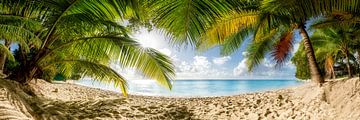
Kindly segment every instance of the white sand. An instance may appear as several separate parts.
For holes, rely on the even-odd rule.
[[[118,93],[66,83],[60,84],[52,84],[41,81],[32,85],[37,91],[36,93],[43,98],[31,105],[32,116],[38,119],[132,119],[236,119],[277,119],[281,120],[286,119],[299,119],[328,120],[330,119],[337,120],[341,119],[352,120],[360,119],[360,83],[358,79],[350,79],[352,80],[328,82],[321,88],[310,83],[297,87],[281,90],[225,97],[191,98],[171,98],[159,97],[129,96],[127,99]],[[0,108],[4,103],[0,102]]]

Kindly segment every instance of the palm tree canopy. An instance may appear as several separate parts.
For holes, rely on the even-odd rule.
[[[118,63],[123,69],[127,68],[131,68],[135,69],[147,77],[156,80],[162,85],[171,89],[171,81],[174,76],[174,70],[170,58],[151,48],[144,48],[135,40],[127,35],[131,32],[121,22],[132,17],[138,18],[142,17],[138,14],[139,8],[138,0],[90,0],[48,0],[44,1],[30,0],[21,0],[17,1],[5,0],[1,3],[0,17],[8,19],[0,19],[0,27],[1,31],[15,34],[15,36],[0,36],[10,40],[15,40],[20,44],[25,43],[19,46],[23,49],[30,48],[34,49],[35,54],[29,57],[30,61],[24,63],[29,63],[34,62],[36,67],[42,72],[52,69],[57,69],[58,72],[68,75],[75,71],[83,76],[91,77],[102,82],[112,82],[122,90],[124,95],[126,95],[126,88],[127,84],[125,78],[109,67],[111,63]],[[21,7],[12,8],[10,5],[16,5]],[[26,43],[31,43],[32,42],[37,44],[34,46]],[[23,11],[20,15],[15,11]],[[30,26],[39,26],[35,29]]]

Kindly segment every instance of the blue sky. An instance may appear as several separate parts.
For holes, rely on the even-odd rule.
[[[272,62],[270,57],[266,57],[264,61],[259,65],[251,72],[249,72],[245,63],[246,58],[243,56],[246,54],[245,47],[248,41],[244,42],[241,48],[231,55],[229,56],[221,56],[219,47],[212,48],[204,52],[199,52],[190,46],[176,47],[169,44],[170,39],[161,34],[161,32],[156,29],[150,32],[145,29],[141,29],[138,32],[133,34],[133,37],[139,41],[142,45],[144,47],[154,48],[167,55],[170,56],[175,66],[176,72],[176,79],[275,79],[279,78],[284,79],[295,79],[295,67],[290,61],[280,68],[274,68],[274,62]],[[128,79],[147,79],[144,77],[138,77],[142,75],[131,69],[122,69],[119,65],[113,64],[112,67],[113,68]],[[13,44],[11,48],[13,50],[18,48],[17,44]],[[295,37],[298,42],[300,37],[296,35]],[[296,51],[298,44],[295,44],[295,48],[294,51]]]
[[[169,45],[169,39],[162,35],[160,31],[157,30],[149,31],[142,29],[133,35],[144,47],[148,47],[156,49],[165,54],[171,57],[176,69],[176,79],[270,79],[274,78],[291,79],[295,79],[295,66],[289,62],[281,68],[275,68],[274,62],[272,62],[270,57],[264,58],[266,59],[251,72],[248,72],[245,62],[246,58],[243,56],[248,53],[245,52],[245,45],[249,42],[244,42],[241,48],[233,54],[229,56],[221,56],[219,47],[216,47],[209,50],[201,53],[195,50],[191,47],[176,47]],[[131,78],[138,76],[133,70],[121,70],[118,67],[118,71],[126,76],[126,77]],[[297,49],[298,44],[296,44],[294,49]]]

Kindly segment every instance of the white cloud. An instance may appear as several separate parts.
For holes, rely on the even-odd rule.
[[[207,57],[203,56],[194,56],[192,60],[193,61],[177,61],[175,62],[176,66],[177,78],[184,79],[191,79],[195,78],[199,79],[204,78],[223,78],[227,77],[232,76],[232,74],[228,72],[226,72],[226,69],[213,66],[213,63],[209,61]]]
[[[211,61],[215,64],[218,65],[223,65],[224,64],[232,58],[230,56],[226,56],[224,57],[215,58]]]
[[[206,71],[206,69],[209,69],[211,65],[212,64],[208,61],[207,57],[203,56],[196,56],[195,55],[193,64],[194,66],[192,70],[193,72],[200,71]]]
[[[267,77],[271,77],[273,76],[277,77],[286,76],[295,76],[288,73],[294,73],[294,65],[289,62],[280,70],[279,69],[275,69],[274,64],[272,61],[265,59],[262,64],[258,65],[258,67],[254,68],[253,72],[248,72],[247,66],[245,61],[249,53],[245,51],[241,53],[244,59],[239,62],[237,66],[236,65],[238,63],[233,63],[233,59],[237,58],[239,56],[233,57],[227,56],[223,57],[211,56],[200,56],[202,55],[194,56],[194,50],[181,49],[186,51],[180,52],[173,48],[168,43],[169,38],[168,38],[159,32],[161,30],[156,30],[149,32],[145,29],[141,29],[139,33],[134,34],[133,37],[139,40],[140,44],[144,47],[153,48],[170,57],[175,67],[176,74],[176,78],[185,79],[192,79],[196,78],[200,79],[209,78],[255,78],[259,76]],[[116,65],[110,65],[124,77],[128,78],[144,79],[141,73],[135,70],[131,69],[128,70]],[[227,66],[234,64],[235,68]],[[296,43],[295,47],[295,51],[298,46]]]
[[[263,62],[258,65],[250,72],[248,72],[248,68],[246,62],[247,58],[245,58],[240,62],[239,62],[238,66],[233,69],[233,74],[234,76],[249,77],[255,77],[262,78],[260,77],[266,78],[268,79],[272,77],[290,78],[294,76],[293,74],[288,74],[294,70],[294,65],[289,62],[288,62],[283,66],[281,68],[277,68],[275,67],[275,63],[273,63],[269,60],[266,57]]]
[[[274,68],[276,64],[271,62],[271,61],[266,58],[265,58],[263,62],[262,61],[262,65],[263,65],[268,68]]]
[[[180,72],[189,71],[192,69],[192,66],[188,63],[186,61],[182,61],[178,66],[176,66],[179,70]]]
[[[239,76],[244,75],[248,73],[248,68],[246,64],[246,60],[248,59],[243,59],[238,65],[238,66],[234,68],[233,73],[235,76]]]

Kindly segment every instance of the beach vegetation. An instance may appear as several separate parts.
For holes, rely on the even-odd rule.
[[[337,12],[319,20],[312,25],[312,28],[314,32],[311,37],[311,39],[314,44],[317,58],[318,57],[321,68],[328,78],[336,78],[336,75],[343,76],[347,73],[347,77],[353,77],[354,74],[358,72],[359,60],[358,54],[359,46],[359,41],[360,37],[359,33],[360,27],[359,29],[358,23],[354,22],[359,18],[355,15],[357,14],[341,13]],[[294,57],[296,59],[292,59],[298,69],[296,71],[296,77],[303,79],[307,79],[306,71],[305,73],[300,69],[305,65],[300,61],[305,57],[302,53],[302,48],[300,47]]]
[[[278,66],[280,66],[287,62],[291,56],[291,51],[293,50],[294,36],[297,31],[302,38],[310,73],[311,78],[314,82],[323,83],[324,79],[315,56],[315,52],[310,39],[307,24],[314,18],[330,14],[336,11],[358,12],[359,4],[356,0],[345,1],[335,0],[316,1],[312,0],[292,0],[288,1],[278,0],[240,0],[234,1],[230,0],[218,1],[185,0],[181,1],[159,2],[155,4],[155,12],[161,14],[155,14],[155,25],[160,28],[164,28],[166,32],[170,34],[177,41],[181,43],[189,43],[201,50],[210,48],[218,45],[222,46],[222,55],[228,55],[239,49],[240,45],[247,39],[251,39],[251,44],[247,46],[248,57],[246,55],[248,67],[250,71],[260,63],[268,53],[271,55]]]
[[[335,78],[335,65],[344,63],[349,77],[357,71],[355,62],[359,60],[359,48],[358,31],[360,1],[354,0],[326,0],[322,1],[314,0],[207,0],[61,0],[1,0],[0,5],[0,73],[5,73],[7,77],[21,83],[26,84],[37,78],[49,80],[58,79],[77,79],[87,77],[104,82],[113,83],[120,88],[126,95],[126,79],[110,66],[116,64],[122,69],[131,68],[148,78],[157,80],[160,84],[171,89],[171,81],[175,75],[174,66],[169,57],[152,48],[144,48],[130,34],[142,27],[152,30],[154,26],[170,38],[173,45],[190,46],[202,51],[220,45],[222,55],[229,55],[237,51],[246,40],[250,40],[245,58],[250,72],[268,56],[270,55],[278,68],[289,62],[292,55],[296,36],[301,36],[301,45],[293,60],[297,68],[296,76],[302,78],[311,78],[314,82],[321,84],[325,82],[323,77],[326,73]],[[336,17],[314,25],[314,28],[310,28],[313,20],[320,17]],[[340,27],[328,26],[335,21],[330,20],[338,20]],[[328,50],[328,46],[334,47]]]
[[[9,49],[10,44],[16,44],[18,47],[16,52],[18,55],[15,63],[8,63],[14,65],[10,66],[8,77],[21,83],[26,84],[37,78],[52,80],[56,75],[60,74],[67,78],[71,78],[74,75],[79,75],[103,82],[113,83],[120,88],[125,96],[127,87],[126,79],[120,74],[109,66],[114,63],[123,69],[127,68],[131,68],[136,70],[146,77],[157,80],[162,85],[171,89],[171,81],[174,76],[174,72],[173,65],[168,57],[156,50],[151,48],[144,48],[134,39],[130,37],[131,30],[126,27],[124,21],[128,19],[141,19],[140,10],[137,0],[55,0],[45,0],[41,1],[35,0],[2,0],[0,3],[0,39],[6,43],[1,45],[3,55],[11,56]],[[0,64],[4,65],[3,56]],[[18,69],[12,69],[11,67],[15,67]]]

